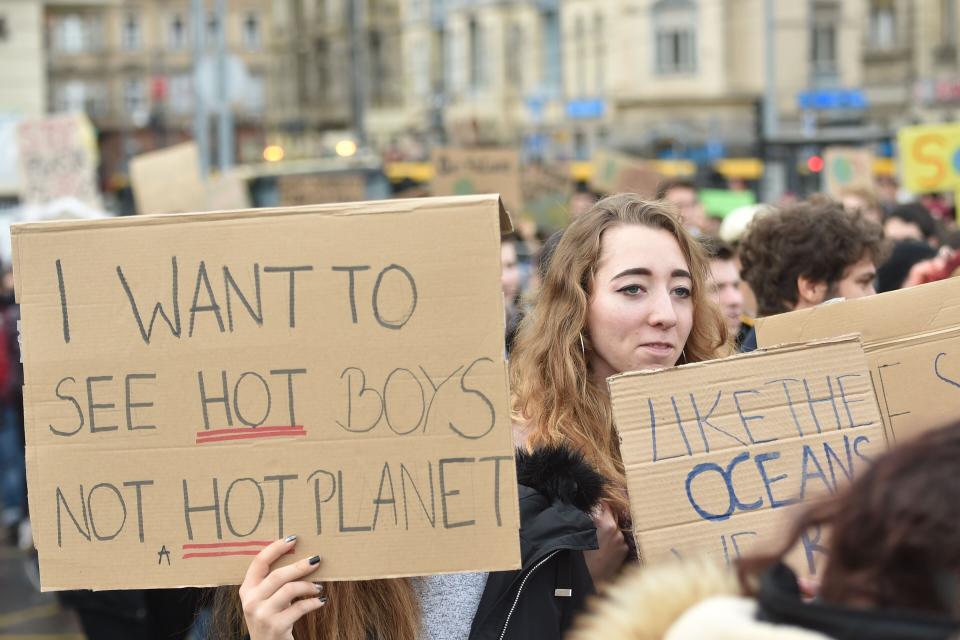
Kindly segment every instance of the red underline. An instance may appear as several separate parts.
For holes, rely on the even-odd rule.
[[[203,444],[213,442],[217,442],[257,438],[300,436],[306,436],[306,431],[292,431],[288,430],[283,432],[259,433],[250,433],[204,438],[198,438],[196,441],[197,444]]]
[[[188,543],[183,545],[182,549],[202,549],[217,548],[239,546],[265,546],[270,544],[274,541],[270,540],[264,541],[257,540],[255,541],[237,541],[229,542],[207,543]]]
[[[182,556],[182,559],[186,559],[198,557],[215,557],[238,556],[254,556],[259,554],[261,550],[251,550],[247,551],[234,551],[212,552],[197,552],[187,553]]]
[[[245,433],[253,431],[266,431],[289,430],[302,430],[305,428],[301,425],[280,425],[276,426],[245,427],[235,428],[224,428],[220,429],[197,431],[197,437],[213,436],[240,433]]]

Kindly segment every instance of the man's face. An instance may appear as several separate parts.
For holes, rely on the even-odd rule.
[[[851,299],[869,296],[875,294],[876,269],[872,257],[868,255],[846,269],[842,278],[830,288],[833,295],[828,294],[825,298],[841,297],[847,299]]]
[[[704,232],[707,224],[706,215],[695,190],[685,187],[676,187],[667,191],[664,196],[665,200],[673,204],[677,209],[686,228]]]
[[[724,315],[728,329],[734,335],[739,331],[744,304],[744,297],[740,287],[741,281],[736,263],[732,260],[710,260],[711,278],[710,287]]]

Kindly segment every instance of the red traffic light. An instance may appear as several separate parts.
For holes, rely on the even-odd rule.
[[[818,155],[813,155],[808,158],[807,163],[807,167],[811,173],[819,173],[823,170],[825,165],[824,161],[822,157]]]

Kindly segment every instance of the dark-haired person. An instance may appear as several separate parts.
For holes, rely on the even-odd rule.
[[[716,232],[719,224],[712,225],[700,200],[696,186],[692,181],[684,179],[670,179],[659,184],[656,196],[656,200],[665,200],[675,207],[686,229],[696,236],[703,234]]]
[[[896,241],[911,239],[924,242],[935,248],[940,246],[939,228],[936,221],[929,211],[920,203],[915,202],[897,206],[889,213],[884,223],[884,232],[886,237],[891,240]]]
[[[934,640],[960,637],[960,514],[960,476],[955,472],[960,453],[960,423],[927,433],[886,452],[841,492],[810,505],[802,512],[781,548],[768,556],[747,557],[739,561],[736,573],[706,562],[671,563],[635,573],[615,585],[591,617],[581,620],[571,640]],[[809,529],[821,530],[825,555],[816,600],[804,601],[796,576],[783,560]]]
[[[884,260],[886,249],[881,228],[858,213],[847,213],[837,202],[819,198],[806,201],[755,218],[739,247],[742,277],[749,284],[757,299],[759,316],[763,317],[816,306],[834,298],[854,299],[874,294],[878,263]],[[752,332],[740,347],[747,352],[756,348],[756,334]]]

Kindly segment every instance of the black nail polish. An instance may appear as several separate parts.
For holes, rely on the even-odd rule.
[[[321,606],[326,604],[328,601],[328,597],[324,596],[325,597],[320,597],[319,599]]]
[[[297,539],[297,535],[293,534],[285,538],[284,542],[286,543],[290,543],[296,540]]]
[[[308,561],[310,565],[315,565],[319,563],[321,559],[320,555],[316,555],[312,557]]]

